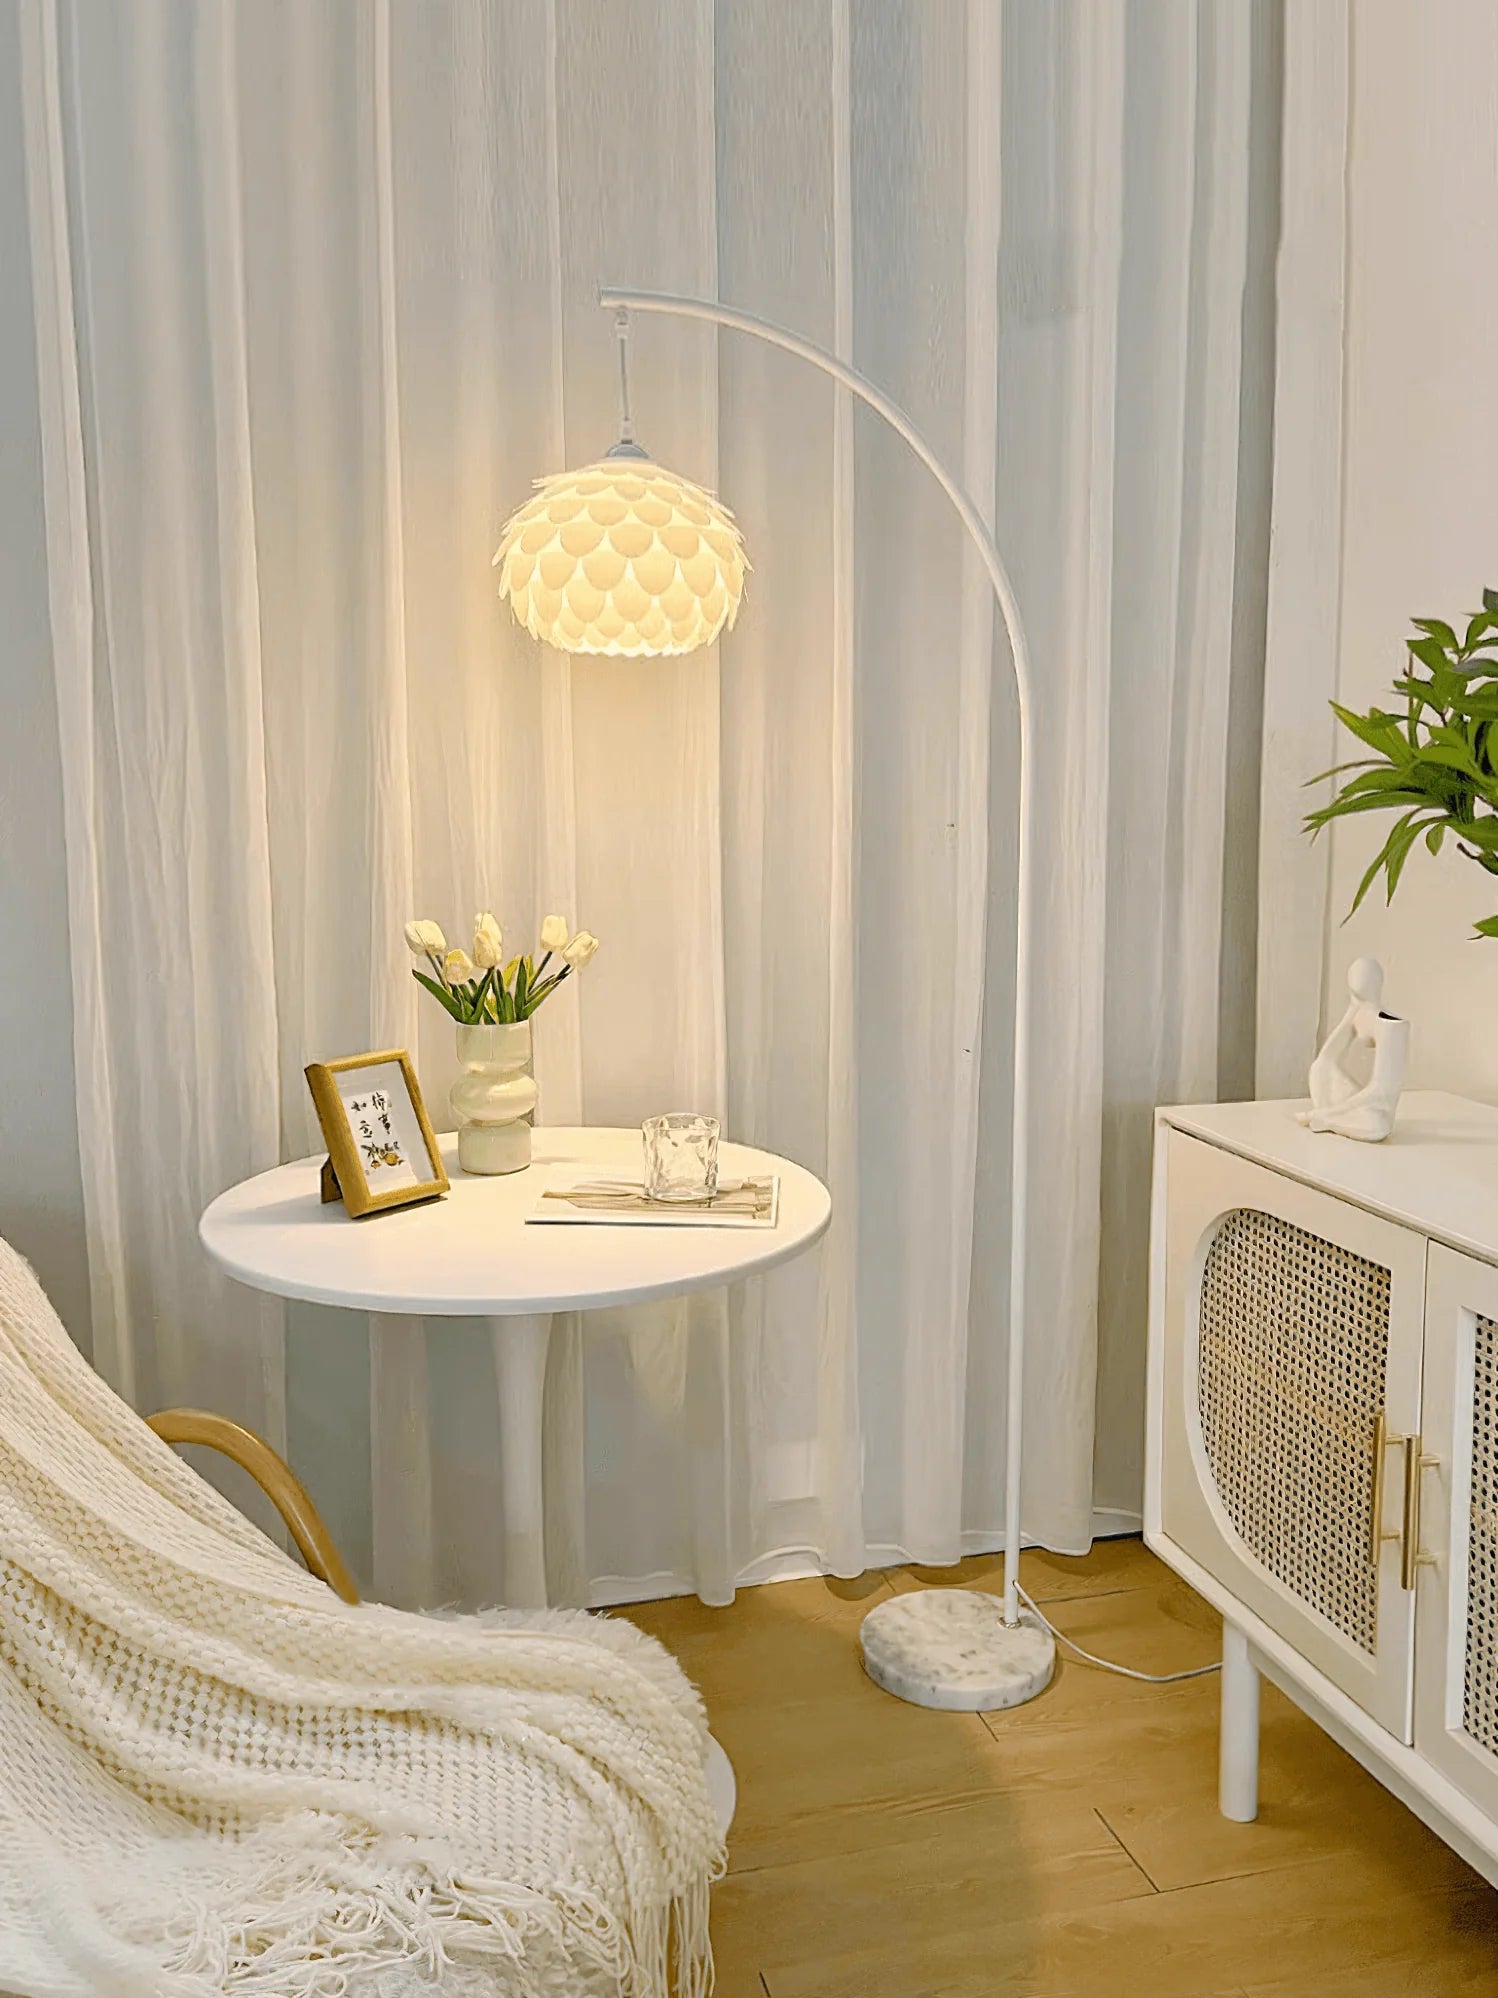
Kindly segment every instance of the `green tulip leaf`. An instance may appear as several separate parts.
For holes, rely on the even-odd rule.
[[[412,974],[416,981],[432,994],[453,1018],[461,1023],[465,1017],[460,1003],[450,990],[422,972],[413,968]]]

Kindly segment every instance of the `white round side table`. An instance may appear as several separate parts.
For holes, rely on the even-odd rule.
[[[726,1142],[719,1149],[723,1177],[775,1174],[781,1179],[777,1223],[773,1229],[536,1225],[525,1220],[545,1188],[587,1178],[638,1179],[643,1163],[639,1129],[537,1128],[530,1169],[498,1177],[469,1176],[459,1169],[455,1134],[439,1139],[452,1190],[445,1199],[354,1220],[339,1203],[321,1204],[319,1156],[283,1165],[229,1189],[210,1204],[199,1223],[202,1245],[229,1275],[248,1286],[289,1298],[406,1317],[475,1316],[489,1319],[498,1383],[507,1601],[521,1607],[546,1604],[541,1450],[544,1379],[552,1316],[716,1288],[770,1268],[809,1248],[829,1226],[832,1198],[811,1172],[771,1153]],[[720,1750],[715,1792],[727,1781],[730,1813],[732,1774]]]

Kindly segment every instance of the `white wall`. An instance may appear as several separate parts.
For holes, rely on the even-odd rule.
[[[60,766],[52,676],[41,503],[41,466],[18,78],[18,10],[0,6],[0,322],[0,1232],[32,1261],[74,1336],[88,1349],[87,1296],[75,1104]]]
[[[1352,27],[1343,566],[1338,676],[1340,700],[1364,708],[1389,689],[1413,614],[1448,618],[1480,606],[1483,585],[1498,587],[1498,91],[1498,8],[1489,0],[1425,0],[1417,7],[1353,0]],[[1325,1008],[1342,1010],[1347,962],[1366,951],[1384,960],[1388,1003],[1414,1020],[1413,1082],[1498,1100],[1498,941],[1471,941],[1472,920],[1498,912],[1498,880],[1455,852],[1412,855],[1392,909],[1376,889],[1355,918],[1340,925],[1362,872],[1378,846],[1380,813],[1334,828]]]

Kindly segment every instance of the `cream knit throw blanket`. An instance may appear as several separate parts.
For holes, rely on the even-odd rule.
[[[588,1994],[698,1998],[710,1985],[706,1907],[720,1848],[704,1776],[705,1721],[698,1698],[668,1654],[625,1623],[564,1611],[441,1620],[341,1602],[276,1548],[157,1439],[81,1360],[25,1262],[0,1241],[0,1990],[41,1998],[573,1998]]]

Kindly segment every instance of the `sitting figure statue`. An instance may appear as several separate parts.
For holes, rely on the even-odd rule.
[[[1298,1120],[1312,1130],[1367,1141],[1381,1141],[1390,1135],[1406,1073],[1410,1035],[1409,1021],[1382,1010],[1383,967],[1371,956],[1354,961],[1348,972],[1349,1006],[1317,1054],[1309,1073],[1311,1109],[1297,1113]],[[1346,1058],[1355,1048],[1372,1050],[1371,1071],[1364,1081],[1347,1065]]]

